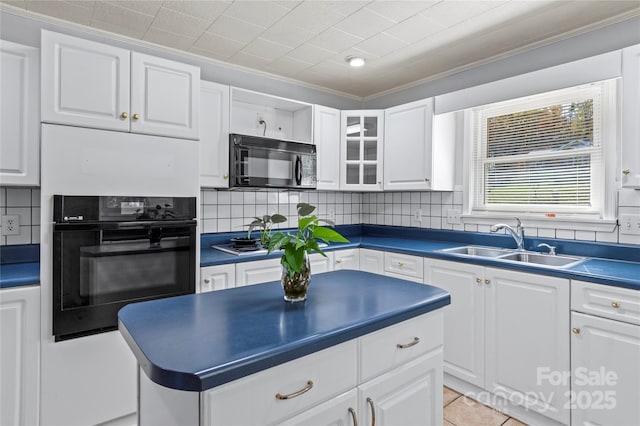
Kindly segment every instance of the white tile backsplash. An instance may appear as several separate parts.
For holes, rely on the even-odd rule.
[[[20,223],[20,233],[17,235],[5,236],[0,234],[0,245],[38,244],[40,240],[40,190],[36,188],[8,187],[1,186],[0,189],[0,215],[18,215]]]

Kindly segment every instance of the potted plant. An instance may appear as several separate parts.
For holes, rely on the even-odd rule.
[[[281,215],[265,216],[261,218],[257,218],[250,225],[250,230],[260,226],[263,230],[261,236],[262,243],[269,253],[278,250],[282,250],[283,254],[281,258],[282,271],[281,282],[285,294],[284,299],[290,302],[305,301],[310,279],[310,264],[308,255],[314,251],[326,257],[325,253],[319,248],[318,239],[326,243],[335,242],[348,242],[348,240],[332,228],[336,225],[328,220],[319,218],[312,214],[317,207],[306,203],[298,203],[297,210],[299,215],[298,226],[294,232],[272,232],[271,227],[274,223],[282,223],[286,218]],[[329,227],[321,226],[321,222],[329,225]]]

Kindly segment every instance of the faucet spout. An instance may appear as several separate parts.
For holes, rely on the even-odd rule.
[[[515,230],[507,224],[501,223],[491,226],[490,231],[495,232],[504,229],[513,237],[516,243],[518,251],[524,251],[524,228],[519,218],[516,217],[517,222]]]

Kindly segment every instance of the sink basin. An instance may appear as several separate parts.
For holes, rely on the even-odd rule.
[[[499,256],[504,255],[511,252],[511,251],[503,249],[489,247],[477,246],[464,246],[460,247],[444,249],[440,251],[454,254],[458,254],[470,256],[483,257],[495,258]]]
[[[540,253],[524,252],[515,252],[500,257],[499,260],[507,260],[554,267],[565,267],[583,260],[585,258],[562,255],[552,255]]]

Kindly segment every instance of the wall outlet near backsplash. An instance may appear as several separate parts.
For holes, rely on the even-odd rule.
[[[20,235],[20,226],[19,215],[2,215],[1,220],[1,235]]]

